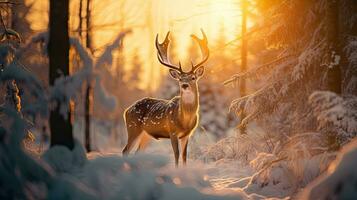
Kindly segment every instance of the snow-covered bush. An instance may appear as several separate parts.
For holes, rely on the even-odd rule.
[[[95,59],[91,53],[85,48],[78,38],[74,37],[70,37],[70,42],[71,46],[75,49],[79,56],[84,66],[81,69],[70,76],[56,79],[55,83],[51,90],[50,99],[55,100],[61,102],[61,112],[66,114],[66,110],[69,108],[68,104],[70,99],[74,100],[78,99],[80,94],[79,92],[82,88],[83,84],[92,80],[96,80],[96,84],[94,88],[95,100],[101,103],[97,104],[108,110],[112,111],[116,106],[116,100],[114,96],[108,95],[106,91],[101,84],[101,80],[97,71],[102,67],[112,64],[113,58],[113,51],[120,46],[125,35],[131,32],[131,30],[127,30],[118,34],[114,41],[105,48],[104,52],[100,55],[98,59]],[[23,48],[27,48],[33,43],[38,43],[42,44],[43,50],[46,54],[46,48],[48,41],[48,32],[42,32],[32,37],[31,41]]]
[[[248,193],[257,193],[269,197],[273,197],[272,194],[279,194],[279,197],[285,197],[296,193],[300,189],[304,187],[326,170],[329,164],[334,158],[336,154],[327,152],[327,148],[323,148],[319,143],[319,142],[323,136],[317,133],[306,133],[289,139],[285,144],[277,145],[273,153],[259,153],[256,158],[250,162],[250,165],[257,171],[250,179],[249,183],[244,187],[244,191]]]
[[[315,114],[319,123],[319,128],[322,129],[327,126],[331,125],[335,128],[335,132],[331,133],[337,138],[338,145],[342,145],[348,142],[352,139],[357,135],[357,97],[352,95],[342,97],[332,92],[326,91],[317,91],[310,96],[309,101],[313,108]]]
[[[203,153],[204,153],[201,158],[206,161],[217,161],[221,159],[234,159],[242,161],[244,163],[249,161],[256,156],[256,153],[260,151],[259,147],[261,146],[258,141],[254,140],[250,136],[246,135],[240,135],[236,136],[229,136],[220,140],[216,143],[208,147]]]
[[[317,179],[303,190],[299,197],[301,199],[319,199],[323,200],[332,199],[355,199],[357,196],[356,182],[357,180],[356,168],[357,164],[356,155],[357,157],[357,141],[355,138],[351,143],[347,145],[342,148],[341,152],[339,152],[337,158],[331,165],[327,171],[327,173]]]

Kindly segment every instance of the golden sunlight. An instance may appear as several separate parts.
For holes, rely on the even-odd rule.
[[[157,32],[159,36],[162,40],[167,31],[171,31],[172,35],[175,40],[175,52],[180,61],[186,66],[190,63],[189,55],[187,55],[187,47],[192,44],[191,34],[200,34],[201,27],[206,32],[210,46],[215,42],[223,31],[227,41],[234,39],[240,34],[240,18],[239,1],[235,0],[213,1],[215,0],[183,0],[179,1],[171,0],[137,0],[133,1],[125,0],[94,0],[92,10],[93,20],[92,24],[94,43],[95,54],[100,53],[104,46],[110,42],[122,29],[132,29],[133,33],[125,39],[126,48],[124,48],[125,60],[125,68],[128,70],[135,54],[139,54],[141,62],[143,62],[145,75],[142,80],[142,87],[148,87],[154,89],[158,86],[159,82],[152,83],[152,79],[159,80],[166,70],[158,64],[156,57],[156,52],[154,42]],[[45,15],[47,18],[48,2],[46,1],[27,0],[28,4],[33,3],[36,11],[29,16],[33,29],[39,31],[47,29],[47,20],[43,20]],[[78,24],[78,0],[72,0],[70,5],[71,13],[70,23],[72,32],[74,35]]]

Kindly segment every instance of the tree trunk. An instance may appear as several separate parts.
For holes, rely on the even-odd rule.
[[[328,0],[328,5],[326,14],[327,26],[327,38],[329,45],[329,56],[333,59],[331,59],[330,63],[334,63],[334,55],[336,56],[340,56],[340,62],[343,58],[342,57],[339,40],[339,1],[337,0]],[[341,75],[341,70],[339,62],[337,65],[329,65],[332,66],[328,69],[327,78],[328,89],[338,94],[341,94],[341,88],[342,84]]]
[[[91,34],[91,0],[87,0],[86,9],[86,47],[91,51],[92,51],[92,47]]]
[[[92,88],[90,82],[88,82],[88,84],[86,88],[85,99],[85,147],[88,153],[89,152],[91,151],[91,147],[90,142],[91,144],[90,129],[90,121],[91,123],[90,119],[92,112],[91,113],[92,99]]]
[[[50,0],[49,34],[48,55],[49,53],[49,83],[53,86],[56,79],[62,76],[69,76],[69,40],[68,29],[69,7],[69,0]],[[60,104],[63,102],[57,101],[57,105],[55,107],[50,113],[51,146],[59,145],[63,145],[69,148],[69,149],[73,149],[74,143],[72,131],[71,114],[71,109],[69,105],[68,111],[64,117],[60,110]]]
[[[242,6],[241,4],[242,14],[242,21],[241,34],[242,39],[241,54],[241,67],[240,71],[243,72],[247,70],[247,39],[246,35],[247,21],[247,2],[246,0],[242,0]],[[241,79],[239,85],[240,83],[240,96],[242,97],[246,95],[246,83],[244,79]],[[240,126],[240,128],[239,129],[241,134],[246,134],[246,126]],[[244,110],[241,114],[241,120],[245,118],[245,112]]]
[[[91,139],[90,134],[91,120],[92,94],[92,89],[91,80],[87,80],[87,84],[85,96],[85,145],[87,152],[91,152]],[[87,0],[86,9],[86,30],[87,28],[86,37],[86,46],[92,53],[91,34],[91,7],[90,9],[91,4],[91,0]]]
[[[83,7],[83,0],[79,0],[79,11],[78,15],[79,19],[78,29],[78,33],[81,40],[82,41],[83,24],[83,19],[82,15]]]

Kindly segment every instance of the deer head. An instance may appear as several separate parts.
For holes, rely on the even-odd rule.
[[[182,69],[180,61],[178,66],[173,64],[169,61],[168,49],[170,42],[169,36],[171,32],[168,32],[163,42],[159,43],[157,34],[156,38],[156,47],[158,52],[157,55],[159,62],[163,65],[169,68],[169,72],[172,78],[173,78],[179,82],[180,89],[180,93],[182,97],[187,97],[183,99],[187,103],[194,103],[195,97],[198,93],[197,81],[201,78],[204,72],[204,68],[203,64],[208,60],[209,56],[209,50],[207,45],[208,43],[207,38],[203,30],[201,29],[202,34],[204,39],[200,39],[194,35],[190,36],[196,41],[197,41],[200,47],[202,55],[202,59],[199,63],[195,64],[191,63],[191,71],[185,73]]]

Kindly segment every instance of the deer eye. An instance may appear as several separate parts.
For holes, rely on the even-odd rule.
[[[197,79],[193,76],[192,79],[193,80]]]

